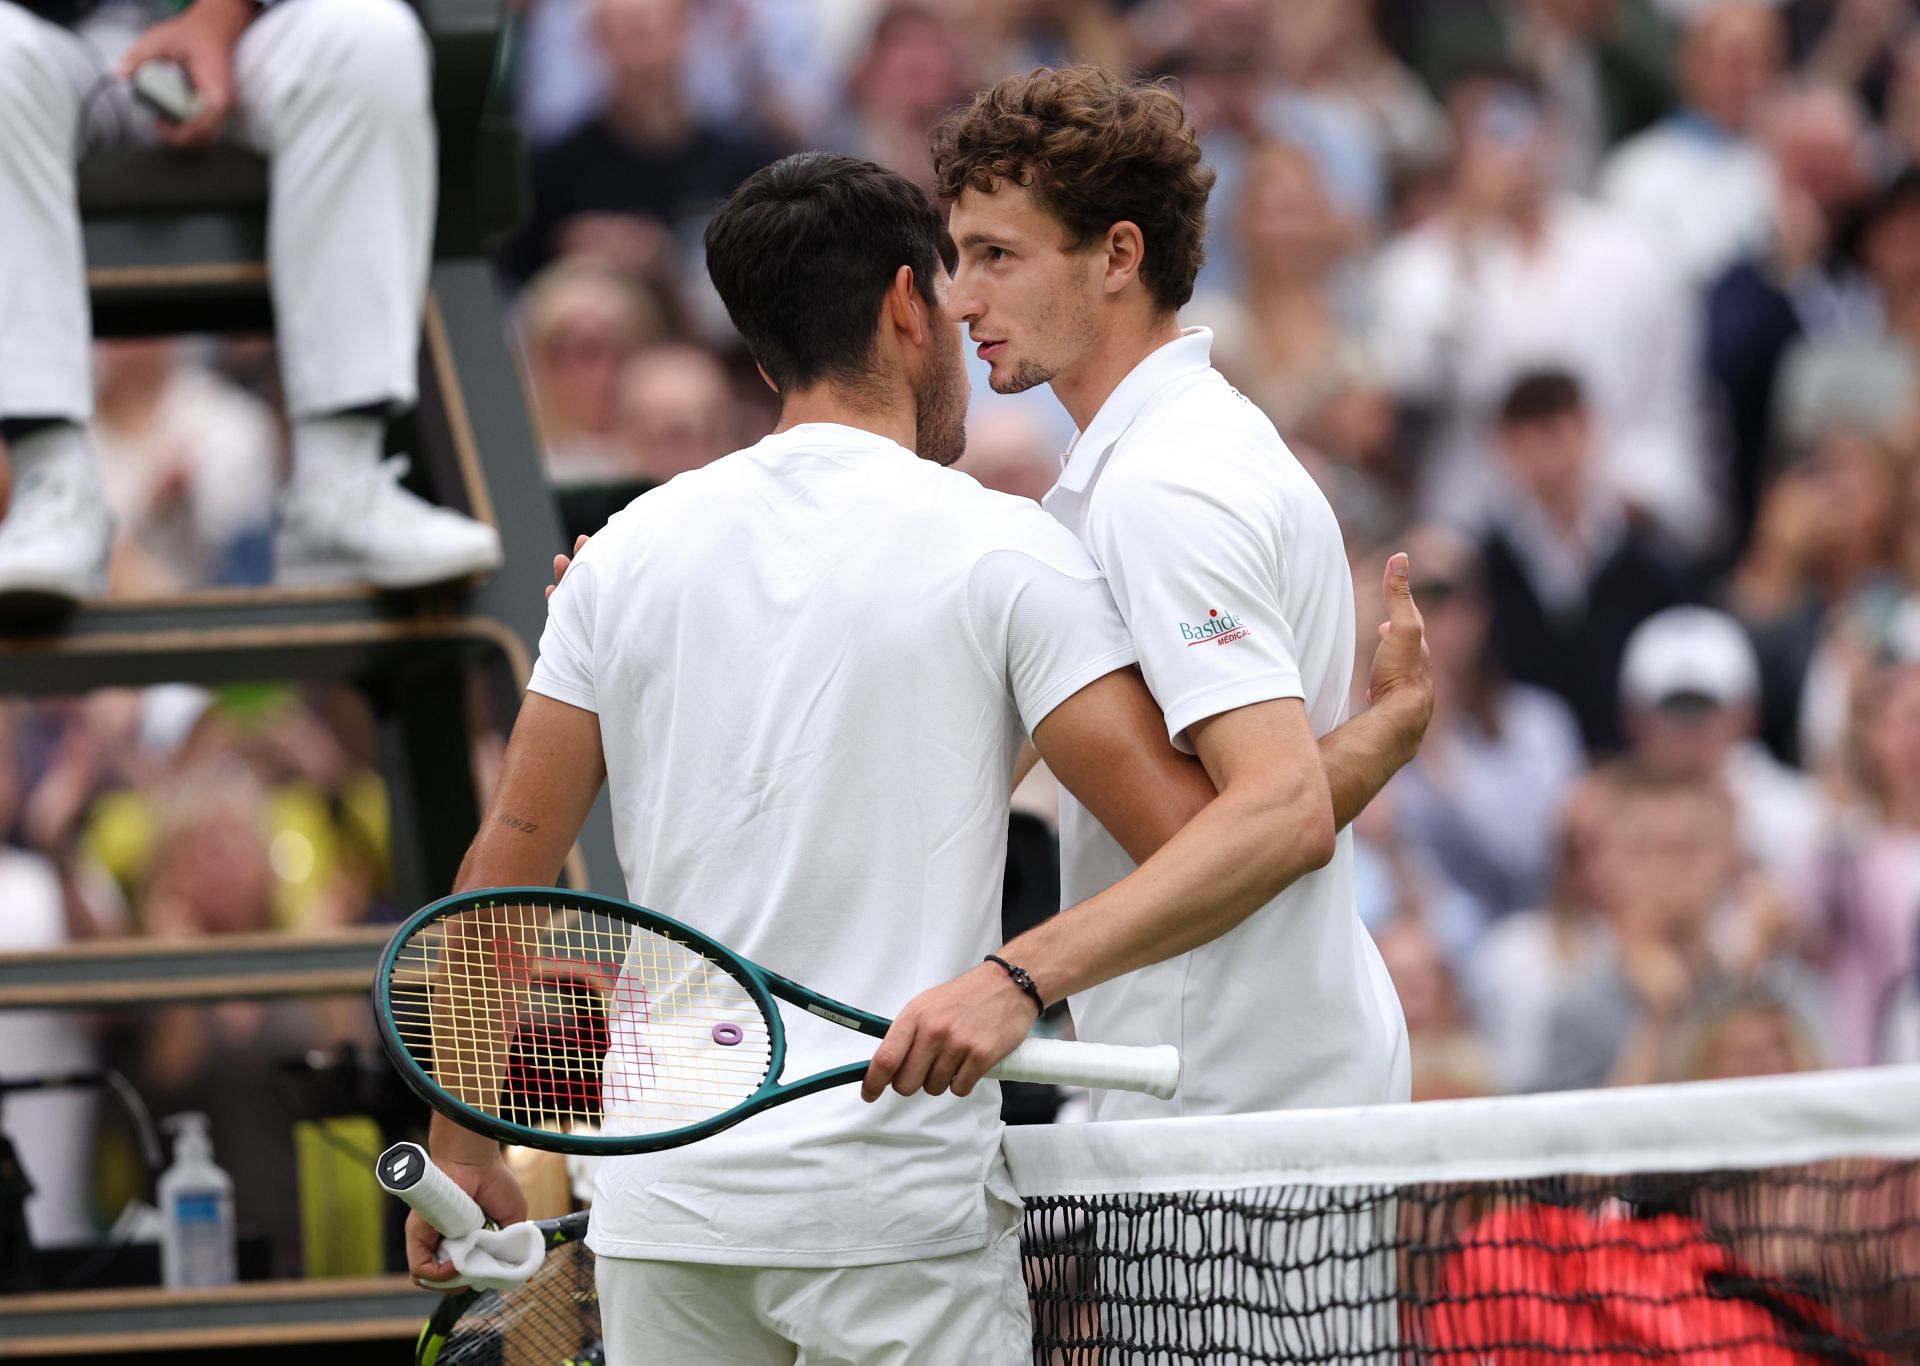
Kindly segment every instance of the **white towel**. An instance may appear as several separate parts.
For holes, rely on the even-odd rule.
[[[509,1291],[525,1283],[540,1267],[546,1250],[543,1232],[529,1220],[500,1229],[482,1229],[458,1238],[443,1239],[442,1255],[453,1263],[457,1275],[445,1281],[424,1281],[432,1289],[452,1289],[467,1286],[482,1290]]]

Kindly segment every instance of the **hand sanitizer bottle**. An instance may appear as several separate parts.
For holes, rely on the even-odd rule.
[[[176,1133],[174,1162],[158,1180],[158,1195],[162,1218],[161,1262],[163,1283],[170,1288],[220,1286],[236,1281],[236,1247],[231,1178],[214,1163],[206,1114],[191,1112],[170,1116],[163,1124]]]

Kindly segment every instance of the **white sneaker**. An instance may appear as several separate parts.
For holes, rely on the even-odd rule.
[[[0,610],[70,609],[83,598],[104,593],[113,524],[103,493],[87,466],[64,461],[16,459],[12,499],[0,527]]]
[[[276,583],[289,586],[363,582],[389,589],[417,588],[493,571],[504,562],[500,538],[494,528],[459,513],[426,502],[400,485],[409,467],[406,457],[391,457],[359,476],[318,491],[290,492],[283,500],[275,541]]]

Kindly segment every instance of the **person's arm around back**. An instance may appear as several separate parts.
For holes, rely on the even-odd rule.
[[[1107,674],[1064,701],[1035,728],[1033,743],[1056,775],[1140,865],[1129,877],[1006,944],[997,955],[1025,969],[1050,1002],[1204,944],[1233,928],[1298,878],[1331,859],[1335,832],[1352,820],[1416,751],[1432,709],[1431,667],[1406,555],[1395,555],[1386,570],[1388,613],[1369,679],[1370,709],[1315,743],[1302,702],[1284,698],[1236,709],[1188,728],[1199,762],[1172,747],[1159,708],[1134,669]],[[998,965],[986,963],[909,1001],[876,1055],[862,1091],[870,1101],[886,1090],[966,1093],[1024,1037],[1034,1020],[1034,1004]]]

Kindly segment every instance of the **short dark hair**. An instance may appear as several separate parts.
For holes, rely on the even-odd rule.
[[[1580,382],[1570,372],[1554,369],[1541,369],[1524,374],[1512,385],[1502,403],[1499,414],[1500,425],[1509,427],[1538,423],[1585,410],[1586,402]]]
[[[957,259],[941,218],[923,191],[898,174],[867,161],[829,153],[809,152],[789,156],[757,171],[739,186],[710,222],[705,233],[706,265],[713,283],[753,357],[782,392],[828,379],[859,380],[870,362],[880,305],[900,266],[912,268],[917,289],[930,306],[936,301],[934,277],[942,263],[951,271]]]
[[[933,136],[936,193],[949,201],[968,188],[988,194],[1000,180],[1033,189],[1043,206],[1065,226],[1076,248],[1087,245],[1117,221],[1130,221],[1140,228],[1145,243],[1140,275],[1158,309],[1172,313],[1189,301],[1204,254],[1207,200],[1216,176],[1203,162],[1197,138],[1178,96],[1160,84],[1131,80],[1095,66],[1078,65],[1006,77],[943,122]]]

